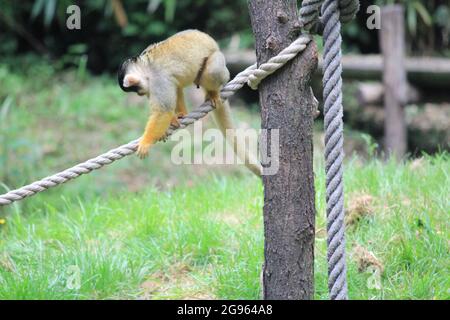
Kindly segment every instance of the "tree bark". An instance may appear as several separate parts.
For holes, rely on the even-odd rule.
[[[405,64],[405,41],[404,18],[404,11],[402,5],[391,5],[382,8],[382,27],[380,31],[380,39],[383,56],[384,66],[384,75],[383,75],[385,90],[384,101],[386,117],[385,120],[385,150],[387,155],[393,155],[400,159],[404,156],[407,150],[407,131],[404,112],[404,107],[407,102],[407,82]]]
[[[264,207],[265,257],[263,273],[263,291],[264,299],[312,299],[314,292],[314,252],[315,218],[313,159],[313,111],[315,107],[314,98],[310,89],[310,79],[317,66],[317,47],[312,41],[305,51],[260,84],[259,89],[263,132],[279,129],[279,169],[277,174],[263,176],[265,201]],[[263,63],[289,45],[300,34],[297,13],[297,1],[276,0],[272,1],[262,0],[248,0],[253,31],[256,39],[257,64]]]

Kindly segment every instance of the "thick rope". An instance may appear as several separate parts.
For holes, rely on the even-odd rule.
[[[325,146],[326,180],[328,252],[328,285],[331,300],[344,300],[348,299],[345,251],[344,198],[343,181],[343,161],[344,157],[343,142],[343,126],[342,81],[341,22],[347,22],[353,18],[359,8],[359,2],[355,0],[325,0],[322,7],[322,22],[324,26],[324,64],[323,87],[325,127]]]
[[[314,33],[324,29],[323,22],[319,20],[319,16],[324,0],[303,0],[302,5],[300,11],[300,23],[304,29]],[[359,1],[355,0],[339,0],[339,7],[340,13],[339,20],[343,23],[347,23],[353,20],[359,10]]]
[[[356,16],[356,15],[360,8],[360,4],[359,0],[339,0],[340,21],[343,23],[347,23],[353,20]]]
[[[326,180],[328,252],[328,283],[331,300],[348,300],[348,292],[346,274],[345,247],[344,202],[343,179],[343,160],[344,156],[343,145],[343,129],[342,82],[341,23],[347,23],[354,18],[359,9],[359,0],[303,0],[300,12],[300,22],[303,28],[313,33],[323,29],[324,45],[324,72],[323,81],[324,93],[325,143]],[[322,14],[319,20],[319,13],[320,9]]]
[[[127,144],[121,146],[106,153],[61,172],[0,196],[0,206],[6,206],[57,186],[101,168],[136,152],[138,146],[139,140],[135,140]],[[280,68],[305,49],[307,44],[311,41],[310,35],[302,35],[287,48],[258,69],[256,63],[237,75],[234,79],[224,86],[221,92],[221,98],[225,100],[229,98],[246,84],[254,85]],[[165,138],[169,137],[175,130],[185,128],[205,116],[215,108],[207,101],[179,121],[180,127],[171,126],[167,132]]]
[[[249,77],[248,84],[252,89],[256,90],[261,81],[268,76],[272,74],[286,64],[286,62],[294,58],[297,54],[305,49],[307,45],[311,40],[311,37],[305,35],[298,38],[288,47],[280,52],[277,56],[273,57],[267,62],[260,65],[258,69],[253,72]]]
[[[305,30],[311,30],[319,21],[320,8],[321,8],[323,1],[324,0],[303,0],[302,5],[300,11],[300,22],[302,26]]]

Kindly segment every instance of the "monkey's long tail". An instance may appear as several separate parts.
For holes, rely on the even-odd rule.
[[[223,135],[227,140],[233,147],[235,153],[248,169],[252,171],[255,175],[260,176],[262,175],[262,167],[259,162],[255,154],[250,153],[246,146],[245,140],[240,140],[245,143],[240,144],[235,134],[235,129],[232,118],[230,106],[227,100],[224,102],[219,102],[214,110],[213,115],[216,124],[221,131]],[[227,133],[227,129],[232,129]]]

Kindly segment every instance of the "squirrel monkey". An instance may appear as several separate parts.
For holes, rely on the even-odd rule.
[[[215,109],[213,113],[217,124],[226,138],[226,129],[233,129],[230,106],[220,98],[221,87],[229,81],[230,75],[226,65],[224,56],[215,40],[205,33],[195,30],[187,30],[176,34],[162,42],[148,46],[139,56],[127,59],[121,66],[118,73],[118,82],[124,92],[134,92],[141,96],[147,96],[152,110],[143,135],[139,143],[137,153],[140,158],[146,157],[151,146],[163,137],[171,124],[179,125],[178,119],[186,115],[187,111],[183,94],[183,88],[193,84],[205,90],[206,100],[210,100]],[[248,168],[257,175],[261,175],[262,169],[255,157],[251,155],[233,138],[231,143],[237,156],[243,160]]]

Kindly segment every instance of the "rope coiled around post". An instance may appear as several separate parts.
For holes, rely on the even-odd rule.
[[[57,186],[101,168],[136,152],[138,146],[139,140],[135,140],[131,142],[109,151],[95,158],[89,160],[56,174],[35,182],[16,190],[14,190],[0,196],[0,206],[6,206]],[[249,67],[240,73],[231,81],[225,85],[221,91],[221,98],[226,100],[245,85],[248,84],[253,86],[283,66],[306,48],[307,44],[313,39],[308,35],[302,35],[288,47],[259,68],[255,64]],[[204,117],[215,108],[207,101],[183,118],[179,120],[179,127],[170,126],[166,134],[165,139],[171,135],[178,129],[183,129]]]
[[[286,64],[290,60],[294,58],[297,54],[305,49],[307,45],[311,40],[311,37],[305,35],[298,38],[288,47],[281,51],[277,56],[270,58],[267,62],[260,65],[253,73],[249,75],[248,86],[255,90],[256,90],[263,79],[272,74]]]

